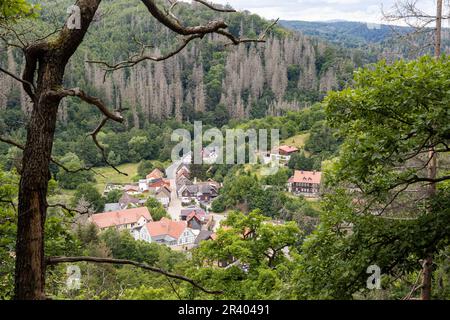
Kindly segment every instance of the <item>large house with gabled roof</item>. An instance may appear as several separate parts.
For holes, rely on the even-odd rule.
[[[295,170],[294,174],[288,181],[288,189],[290,193],[307,196],[312,196],[314,197],[319,196],[321,180],[322,173],[317,171],[311,171]]]
[[[170,246],[176,246],[191,245],[194,243],[196,236],[192,229],[188,228],[186,221],[173,221],[164,217],[159,221],[151,222],[133,229],[132,234],[136,240],[142,240],[148,242],[153,242]]]
[[[104,230],[110,228],[114,228],[118,230],[128,229],[129,230],[144,225],[152,220],[151,215],[147,207],[140,207],[136,208],[100,213],[94,214],[88,218],[88,221],[96,225],[100,230]]]

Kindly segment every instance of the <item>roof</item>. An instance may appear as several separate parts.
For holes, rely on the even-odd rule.
[[[158,168],[155,168],[151,173],[146,176],[146,178],[150,180],[151,179],[161,179],[165,176],[164,175]]]
[[[299,149],[295,147],[292,146],[282,145],[278,147],[278,151],[281,151],[285,153],[291,153],[299,151]]]
[[[182,164],[177,170],[177,174],[181,172],[190,173],[190,169],[188,168],[186,164]]]
[[[125,185],[124,190],[127,191],[139,191],[139,187],[136,185]]]
[[[135,198],[131,196],[126,193],[125,192],[119,200],[119,204],[124,204],[128,205],[130,203],[137,204],[139,203],[139,199]]]
[[[179,177],[178,177],[176,182],[178,186],[179,185],[181,186],[184,185],[192,185],[193,183],[190,179],[183,175]]]
[[[126,224],[136,223],[142,216],[149,221],[152,221],[152,218],[149,211],[148,211],[147,207],[140,207],[136,208],[114,211],[95,214],[90,217],[92,223],[96,224],[100,229],[110,227]]]
[[[187,215],[186,221],[190,221],[190,220],[195,218],[200,222],[201,222],[205,215],[203,215],[200,213],[198,214],[194,211],[191,212],[191,213]]]
[[[169,187],[170,189],[170,181],[166,179],[160,179],[156,181],[148,184],[148,187],[151,188]]]
[[[189,193],[199,195],[206,194],[210,194],[217,193],[217,191],[215,186],[207,182],[202,182],[197,184],[191,185],[183,185],[179,190],[179,192],[183,193],[186,189]]]
[[[160,221],[153,222],[153,221],[146,224],[147,229],[149,233],[152,238],[167,235],[173,238],[178,239],[187,227],[187,223],[184,221],[173,221],[167,218],[163,217]]]
[[[212,186],[216,188],[217,189],[219,189],[221,185],[220,183],[210,178],[208,178],[207,182]]]
[[[198,192],[202,194],[211,193],[217,193],[217,190],[215,185],[214,185],[209,182],[202,182],[197,184],[198,188]]]
[[[320,184],[321,180],[321,172],[317,171],[307,171],[295,170],[294,174],[289,180],[290,183],[309,183]]]
[[[200,208],[196,207],[189,207],[185,209],[182,209],[180,215],[181,216],[188,216],[193,212],[199,216],[200,217],[205,216],[206,214],[204,210]]]
[[[171,192],[166,186],[162,186],[164,187],[159,188],[156,193],[156,196],[163,194],[164,194],[169,197],[170,197],[171,193]]]
[[[120,204],[118,203],[106,203],[104,207],[104,211],[106,212],[115,211],[121,210]]]
[[[215,234],[213,231],[205,230],[201,230],[197,237],[196,238],[194,242],[195,244],[199,244],[202,241],[210,239],[214,239],[215,238]]]

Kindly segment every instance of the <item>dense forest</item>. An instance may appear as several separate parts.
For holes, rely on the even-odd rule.
[[[201,1],[181,2],[167,8],[168,2],[147,0],[132,3],[126,0],[78,1],[86,27],[74,31],[64,25],[70,0],[57,2],[45,1],[5,1],[0,18],[2,48],[0,58],[0,299],[134,299],[138,300],[179,299],[295,299],[394,299],[450,299],[450,173],[450,81],[450,60],[443,41],[415,56],[406,55],[407,44],[398,44],[385,27],[371,31],[353,23],[314,23],[269,21],[249,12],[233,12],[228,6],[212,8]],[[171,164],[172,131],[182,128],[194,133],[194,121],[203,121],[203,129],[216,128],[223,133],[228,129],[279,129],[281,143],[299,148],[273,176],[260,174],[267,164],[190,164],[190,179],[197,181],[213,181],[221,186],[210,207],[199,204],[201,208],[223,219],[211,238],[201,242],[191,250],[176,251],[161,243],[136,240],[128,230],[102,229],[86,220],[105,210],[105,204],[118,203],[124,194],[118,190],[104,192],[106,184],[135,185],[155,169],[163,171]],[[311,198],[289,192],[287,186],[295,171],[320,172],[323,176],[318,197]],[[169,210],[150,196],[143,204],[155,222],[171,218]],[[77,266],[82,275],[80,287],[69,287],[67,262]],[[169,58],[131,62],[145,54],[159,58],[175,50],[180,41],[188,44]],[[368,270],[375,265],[381,271],[375,291]],[[9,45],[17,38],[25,47]],[[430,38],[422,38],[416,44],[421,45]]]
[[[86,60],[101,60],[115,63],[140,51],[139,43],[151,44],[160,51],[169,50],[175,43],[165,29],[155,21],[147,18],[142,8],[126,1],[105,1],[102,10],[90,33],[68,66],[67,86],[82,86],[104,98],[107,102],[124,108],[125,126],[110,125],[99,137],[106,148],[112,162],[118,164],[148,159],[169,160],[171,147],[170,132],[177,127],[187,126],[195,120],[201,120],[204,124],[221,127],[233,120],[249,119],[283,115],[288,111],[298,111],[322,99],[328,90],[344,88],[350,80],[353,70],[373,60],[361,51],[348,49],[278,27],[274,29],[266,43],[230,48],[217,35],[209,36],[200,42],[194,42],[185,50],[171,59],[159,62],[146,62],[105,75],[103,65],[87,63]],[[53,154],[62,159],[69,153],[75,153],[85,166],[97,166],[105,164],[91,141],[86,141],[84,133],[94,129],[98,121],[95,110],[75,99],[68,99],[63,101],[58,113],[59,122]],[[20,84],[4,74],[0,74],[0,84],[4,89],[0,99],[0,131],[22,140],[25,136],[23,124],[26,120],[31,104]],[[268,22],[255,15],[244,12],[224,16],[233,32],[251,37],[267,27]],[[187,21],[203,21],[211,14],[206,7],[181,4],[178,8],[180,17]],[[11,49],[0,54],[8,70],[19,72],[21,68],[20,51]],[[44,1],[42,5],[43,33],[48,30],[57,11],[67,8],[63,2],[48,8]],[[130,24],[134,33],[132,37],[120,27]],[[10,158],[14,158],[14,150],[11,151]]]
[[[127,128],[141,128],[153,120],[173,118],[177,121],[203,119],[220,125],[223,119],[258,118],[268,115],[280,115],[286,110],[297,110],[321,99],[327,91],[344,87],[354,69],[368,62],[361,52],[349,50],[278,27],[273,31],[266,43],[241,46],[235,50],[226,46],[219,36],[209,36],[201,42],[194,43],[172,59],[158,63],[142,63],[131,69],[121,69],[104,77],[103,65],[84,62],[90,60],[100,60],[116,63],[140,51],[140,43],[150,46],[149,52],[155,53],[167,51],[175,44],[169,33],[155,21],[146,17],[141,5],[131,4],[127,1],[105,1],[98,20],[67,68],[71,75],[66,78],[67,85],[87,84],[91,90],[98,92],[111,103],[119,103],[130,109],[127,118]],[[259,34],[269,23],[254,14],[244,12],[224,17],[229,24],[231,33],[250,37]],[[2,106],[15,107],[19,105],[25,113],[28,109],[25,96],[16,83],[2,74],[1,83],[6,90]],[[184,21],[193,22],[205,20],[211,14],[206,7],[179,4],[177,13]],[[56,6],[48,6],[42,2],[43,30],[50,28],[57,10],[65,10],[66,6],[63,1]],[[20,55],[12,50],[1,54],[9,70],[19,71],[21,64]],[[72,110],[77,108],[72,101],[62,107],[58,117],[64,124],[73,119]],[[129,25],[133,33],[123,31],[121,25]]]

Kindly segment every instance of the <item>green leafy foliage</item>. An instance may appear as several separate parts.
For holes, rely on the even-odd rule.
[[[78,156],[74,153],[70,152],[60,159],[61,164],[69,170],[75,172],[68,172],[60,167],[57,175],[57,179],[60,187],[67,189],[75,189],[81,184],[94,181],[94,177],[92,171],[82,170],[85,166],[84,162],[80,160]]]
[[[327,121],[344,140],[338,158],[326,164],[326,180],[328,187],[333,189],[325,198],[319,226],[304,243],[299,261],[300,268],[296,271],[297,295],[301,298],[347,299],[374,296],[366,290],[366,268],[374,263],[382,268],[384,292],[391,298],[403,298],[410,290],[404,284],[418,273],[421,267],[420,260],[430,252],[438,256],[447,248],[450,240],[448,201],[450,197],[445,176],[436,182],[438,192],[433,196],[423,197],[425,190],[420,180],[428,176],[424,164],[432,146],[439,156],[446,158],[450,115],[448,107],[449,58],[435,59],[424,57],[412,62],[400,61],[390,65],[383,62],[360,71],[356,74],[354,87],[340,92],[331,93],[326,100]],[[438,172],[438,179],[445,174],[445,169]],[[444,293],[436,291],[432,292],[437,296]],[[425,157],[425,161],[421,162],[422,153]]]
[[[289,297],[288,283],[289,275],[295,267],[286,256],[295,254],[300,232],[295,223],[288,223],[284,225],[275,225],[264,222],[266,218],[262,216],[260,211],[256,210],[246,215],[233,211],[223,223],[227,228],[218,231],[216,240],[202,242],[200,247],[194,252],[194,262],[203,268],[192,269],[193,275],[199,280],[210,286],[224,291],[222,298],[229,299],[258,299],[285,298]],[[215,267],[218,263],[230,265],[226,268],[219,268]]]
[[[164,208],[162,204],[156,199],[151,197],[149,197],[146,202],[145,205],[149,210],[154,221],[160,221],[162,217],[170,218],[170,217],[167,212]]]
[[[95,212],[102,212],[104,207],[105,201],[100,194],[93,184],[87,183],[83,183],[76,188],[75,193],[72,199],[72,203],[71,203],[73,207],[77,207],[81,203],[83,205],[87,204],[87,207]]]
[[[36,17],[38,12],[40,9],[40,4],[31,4],[26,0],[3,0],[0,4],[0,21],[12,21],[16,20],[20,18],[27,17],[27,18]]]

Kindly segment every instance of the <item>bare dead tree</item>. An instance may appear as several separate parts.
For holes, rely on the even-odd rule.
[[[443,9],[443,0],[436,0],[436,14],[431,14],[420,9],[418,0],[397,0],[392,7],[387,11],[382,10],[383,18],[388,22],[394,23],[401,22],[410,27],[411,31],[404,33],[399,31],[392,25],[391,30],[399,41],[406,41],[407,45],[411,51],[417,54],[429,49],[430,47],[434,49],[434,53],[440,55],[441,50],[442,28],[442,21],[450,20],[450,11],[444,14]]]
[[[45,271],[48,264],[72,261],[83,261],[103,263],[122,263],[118,261],[109,261],[86,257],[62,258],[44,258],[44,227],[48,205],[46,198],[50,176],[49,165],[53,160],[51,155],[57,118],[58,106],[63,99],[70,96],[78,98],[98,109],[103,116],[101,122],[90,135],[107,162],[104,149],[97,139],[97,135],[108,121],[120,123],[124,121],[120,108],[111,111],[102,100],[89,95],[79,88],[67,89],[63,86],[66,66],[84,39],[102,0],[78,0],[74,3],[79,10],[80,28],[74,28],[67,22],[61,27],[57,27],[48,35],[32,40],[25,39],[27,31],[14,25],[3,24],[0,37],[6,44],[18,48],[22,51],[25,63],[25,67],[21,76],[16,75],[4,69],[0,70],[21,83],[24,90],[30,98],[33,104],[27,128],[27,136],[25,145],[20,147],[23,151],[23,158],[18,200],[18,218],[16,248],[15,287],[15,299],[45,299]],[[182,38],[181,45],[171,52],[161,57],[155,57],[143,54],[117,64],[102,63],[110,70],[133,66],[144,60],[162,61],[169,58],[183,50],[191,40],[202,38],[206,35],[215,33],[223,36],[234,45],[249,42],[264,42],[265,32],[258,39],[242,39],[233,35],[227,31],[228,25],[222,20],[212,20],[204,24],[193,26],[184,25],[172,12],[178,1],[169,1],[171,8],[162,8],[153,0],[141,0],[151,16],[163,25]],[[196,2],[216,12],[233,12],[234,10],[214,6],[208,2],[196,0]],[[196,286],[192,280],[178,275],[178,279],[189,282]],[[137,262],[125,262],[141,267]],[[13,42],[7,35],[13,35]],[[213,292],[205,289],[204,292]]]

